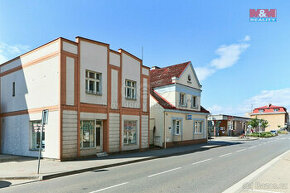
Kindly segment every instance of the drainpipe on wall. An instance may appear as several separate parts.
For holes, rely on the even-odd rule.
[[[164,149],[166,149],[166,133],[165,120],[165,115],[166,115],[164,110]]]

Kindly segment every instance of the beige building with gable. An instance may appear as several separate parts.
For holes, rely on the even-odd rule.
[[[162,68],[155,67],[150,70],[150,83],[151,87],[150,98],[150,138],[151,144],[163,147],[168,147],[178,145],[182,145],[207,142],[207,138],[208,134],[207,129],[207,117],[210,113],[201,106],[201,86],[191,63],[190,61],[184,63]]]

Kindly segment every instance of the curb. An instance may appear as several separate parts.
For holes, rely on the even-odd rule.
[[[107,168],[124,165],[141,162],[155,159],[168,157],[176,155],[180,155],[189,153],[193,153],[201,150],[202,149],[206,150],[215,148],[223,146],[227,146],[227,144],[223,145],[218,145],[211,147],[207,147],[203,148],[203,147],[197,149],[180,152],[173,153],[164,155],[156,156],[149,157],[141,159],[129,161],[121,162],[113,164],[106,165],[93,167],[76,170],[65,172],[58,173],[54,174],[40,176],[40,180],[47,180],[60,177],[77,174],[95,170]]]
[[[107,168],[124,165],[141,162],[155,159],[168,157],[172,156],[185,154],[189,153],[193,153],[202,150],[206,150],[224,146],[226,146],[229,144],[221,144],[219,145],[215,145],[211,147],[201,147],[197,149],[190,150],[163,155],[155,156],[144,158],[139,159],[135,160],[127,161],[111,164],[99,166],[92,167],[80,169],[64,172],[57,173],[53,174],[44,175],[34,176],[11,177],[0,177],[0,180],[30,180],[34,179],[38,181],[45,180],[72,175],[86,172],[95,170]]]

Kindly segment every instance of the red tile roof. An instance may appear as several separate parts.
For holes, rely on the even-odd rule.
[[[259,107],[254,109],[252,113],[286,113],[287,109],[285,107],[272,105],[273,104],[268,104],[270,105]],[[274,111],[274,109],[279,109],[276,111]],[[263,112],[260,111],[262,110]]]
[[[167,85],[172,84],[172,77],[176,77],[179,78],[179,77],[185,69],[191,62],[192,61],[188,61],[188,62],[183,63],[170,66],[158,69],[150,70],[150,84],[151,88],[153,88]]]
[[[210,112],[201,106],[200,111],[193,110],[189,110],[177,108],[173,105],[171,104],[164,98],[155,91],[152,88],[150,92],[150,93],[152,97],[154,97],[159,105],[160,105],[165,109],[179,110],[184,111],[193,112],[206,113],[210,113]]]

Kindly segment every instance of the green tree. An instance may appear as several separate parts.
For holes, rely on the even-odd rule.
[[[268,121],[267,120],[263,120],[262,118],[261,122],[261,126],[264,130],[267,126],[268,128]]]
[[[257,116],[256,118],[252,118],[248,123],[248,125],[249,125],[255,130],[259,125],[259,119],[257,119]]]

